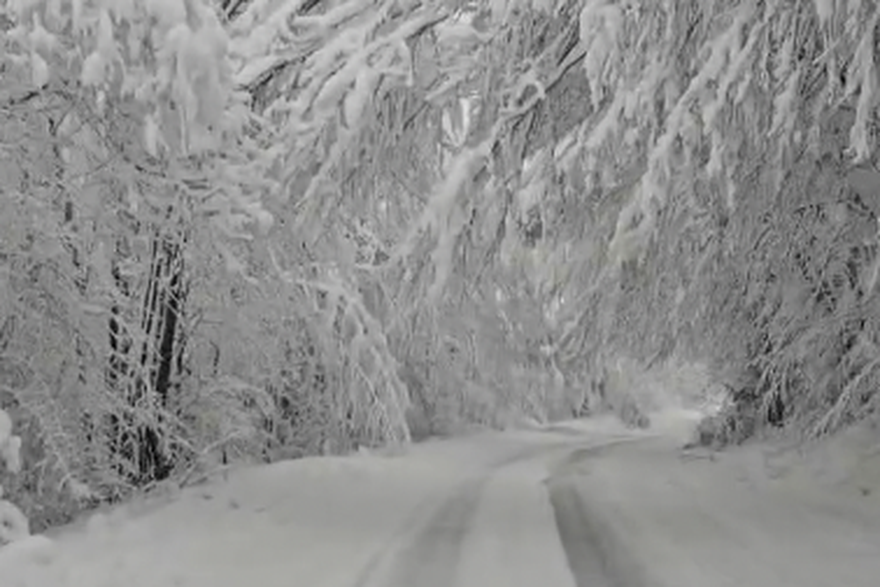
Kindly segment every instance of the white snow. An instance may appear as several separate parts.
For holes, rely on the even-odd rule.
[[[487,475],[462,543],[454,575],[456,587],[539,585],[574,586],[544,484],[551,468],[547,455],[490,467],[530,447],[548,446],[560,457],[570,449],[630,437],[636,442],[585,457],[564,472],[575,485],[592,521],[602,529],[602,541],[655,586],[873,586],[880,575],[880,476],[870,477],[879,460],[869,450],[823,484],[809,483],[817,464],[873,445],[863,436],[827,443],[795,461],[762,445],[719,454],[681,451],[680,445],[695,421],[694,412],[655,414],[653,430],[630,432],[611,419],[571,422],[499,433],[477,433],[453,440],[433,441],[398,451],[364,451],[348,457],[316,458],[237,469],[180,492],[92,516],[87,523],[54,532],[52,540],[36,536],[0,550],[0,583],[4,587],[274,586],[345,587],[349,586],[402,587],[383,582],[393,561],[448,496],[468,480]],[[874,483],[877,493],[853,491],[855,470],[862,488]],[[358,582],[372,564],[371,581]]]
[[[5,587],[83,587],[154,586],[216,587],[249,585],[272,586],[307,585],[313,587],[350,585],[375,553],[388,547],[418,511],[431,512],[431,504],[450,493],[461,481],[530,443],[559,442],[560,438],[527,431],[514,434],[476,434],[465,438],[411,447],[400,457],[388,457],[367,451],[348,457],[312,458],[229,471],[223,477],[166,497],[92,516],[88,523],[56,533],[52,556],[24,556],[9,547],[0,550],[0,583]],[[48,540],[38,539],[45,554]]]
[[[591,461],[579,478],[578,489],[591,517],[599,521],[611,550],[626,553],[630,570],[651,578],[651,585],[685,587],[737,586],[768,587],[844,585],[850,587],[875,586],[880,575],[880,506],[866,497],[846,496],[819,482],[806,466],[807,458],[795,463],[788,452],[777,453],[777,461],[787,461],[787,468],[774,467],[766,445],[756,445],[714,454],[707,451],[680,451],[674,441],[661,440],[632,445],[610,456]],[[828,461],[818,456],[812,463]]]
[[[464,541],[456,587],[483,587],[494,585],[509,587],[534,587],[540,585],[550,585],[554,587],[575,587],[574,579],[569,571],[552,512],[543,483],[547,476],[547,470],[540,461],[524,461],[501,470],[485,487],[477,514],[470,532]]]

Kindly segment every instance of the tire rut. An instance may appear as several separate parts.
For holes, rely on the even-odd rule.
[[[575,469],[580,462],[588,458],[594,458],[621,445],[634,443],[640,439],[625,439],[595,447],[590,447],[573,451],[558,467],[546,484],[549,498],[553,510],[558,533],[572,574],[578,587],[641,587],[647,585],[644,574],[625,553],[615,550],[605,537],[609,535],[607,526],[602,521],[600,515],[591,515],[578,493]]]
[[[383,587],[450,587],[454,584],[463,542],[475,513],[483,487],[488,479],[488,476],[470,482],[456,491],[452,497],[447,499],[431,517],[427,525],[414,539],[396,554],[392,568]]]
[[[562,449],[572,449],[572,441],[567,441],[522,450],[491,465],[488,470],[462,484],[450,495],[442,500],[437,508],[426,519],[422,508],[413,515],[396,538],[401,539],[416,526],[420,528],[416,535],[404,546],[395,552],[391,552],[400,540],[393,540],[391,544],[373,557],[355,583],[356,587],[452,587],[455,583],[463,544],[478,506],[485,485],[497,470],[523,460],[527,460]],[[390,570],[381,583],[377,583],[377,571],[385,558],[392,555]]]

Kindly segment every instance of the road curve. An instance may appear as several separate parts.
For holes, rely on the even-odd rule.
[[[734,461],[683,459],[674,439],[636,435],[627,439],[607,439],[599,445],[584,446],[573,441],[525,450],[467,480],[421,521],[410,525],[411,535],[385,556],[382,573],[371,567],[356,587],[534,587],[541,584],[557,587],[763,587],[876,587],[880,570],[880,512],[863,501],[850,503],[833,495],[814,495],[793,489],[755,485]]]
[[[412,520],[408,529],[418,528],[408,536],[397,536],[404,544],[393,544],[377,555],[361,574],[354,587],[457,587],[475,582],[466,578],[467,570],[462,568],[463,556],[473,554],[462,552],[477,515],[487,504],[481,505],[488,484],[495,481],[517,464],[536,460],[548,466],[553,462],[567,463],[622,441],[610,438],[597,446],[583,448],[583,441],[571,440],[524,449],[495,463],[481,473],[465,481],[426,516],[424,511],[420,512],[421,520]],[[618,583],[597,581],[604,571],[597,549],[592,548],[592,536],[580,530],[579,509],[565,483],[550,482],[549,488],[565,553],[571,572],[578,580],[568,581],[571,585],[597,587],[617,587]],[[529,482],[514,475],[506,477],[499,482],[509,486]],[[478,581],[483,586],[490,587],[502,579],[492,576],[488,585]],[[503,540],[504,529],[494,527],[493,532]],[[510,503],[510,508],[527,507],[529,503]],[[501,491],[514,496],[510,499],[515,502],[517,492]],[[540,491],[540,482],[534,481],[535,491]],[[505,587],[512,587],[509,576]],[[520,528],[521,532],[530,532],[528,528]],[[546,500],[546,493],[539,498]],[[497,518],[488,523],[498,522]]]

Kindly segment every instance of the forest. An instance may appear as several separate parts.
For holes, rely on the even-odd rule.
[[[687,365],[703,375],[707,394],[724,393],[724,408],[701,424],[700,441],[722,447],[769,432],[815,439],[877,415],[880,375],[880,306],[877,295],[880,174],[877,170],[878,6],[856,0],[0,0],[0,449],[15,455],[0,472],[0,486],[37,529],[63,524],[82,510],[231,463],[272,461],[414,442],[527,419],[545,422],[612,411],[634,426],[646,426],[659,398],[633,394],[621,381]]]

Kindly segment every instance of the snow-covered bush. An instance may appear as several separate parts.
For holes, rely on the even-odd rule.
[[[28,520],[18,507],[3,498],[3,487],[0,483],[0,546],[25,538],[30,534]],[[21,466],[21,461],[19,452],[21,445],[21,439],[12,433],[12,420],[4,410],[0,409],[0,474],[5,470],[11,474],[19,473]]]

